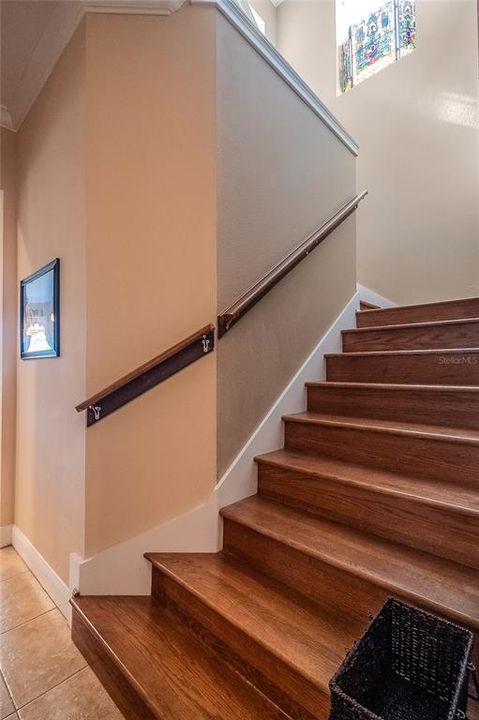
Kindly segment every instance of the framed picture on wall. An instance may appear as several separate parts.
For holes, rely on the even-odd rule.
[[[57,258],[20,282],[20,350],[22,359],[45,358],[58,357],[60,353],[60,310],[59,306],[60,260]]]

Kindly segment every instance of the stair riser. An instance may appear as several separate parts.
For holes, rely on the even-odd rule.
[[[224,550],[245,561],[253,567],[316,602],[335,608],[339,612],[350,614],[361,621],[367,619],[371,611],[380,606],[387,594],[387,590],[364,582],[360,577],[330,565],[318,559],[312,558],[298,550],[225,517],[224,524]]]
[[[329,695],[327,690],[323,691],[268,650],[255,641],[252,637],[228,621],[199,598],[173,579],[154,567],[152,578],[152,595],[175,611],[202,640],[217,652],[221,659],[225,660],[277,705],[295,720],[326,720],[329,712]]]
[[[345,388],[330,386],[308,386],[308,411],[347,417],[364,417],[391,420],[401,422],[430,423],[432,418],[435,425],[479,430],[479,392],[463,390],[453,391],[422,391],[418,388],[412,389],[405,387],[400,389],[378,388]]]
[[[417,605],[450,617],[454,621],[467,625],[468,619],[457,612],[431,601],[425,596],[405,592],[399,587],[382,585],[376,582],[373,577],[364,577],[356,573],[353,565],[350,571],[330,564],[318,558],[311,558],[298,550],[233,521],[225,519],[224,529],[225,549],[233,555],[249,563],[259,571],[263,572],[316,602],[330,606],[367,624],[369,617],[377,612],[387,598],[392,595]]]
[[[290,450],[339,459],[363,465],[435,479],[457,482],[474,487],[478,487],[479,469],[479,445],[475,445],[431,439],[412,434],[404,435],[372,431],[367,429],[357,429],[301,422],[285,421],[285,448]]]
[[[78,612],[73,607],[72,616],[72,639],[84,657],[127,720],[163,720],[160,716],[152,713],[132,685],[128,683],[125,677],[118,669],[104,648],[102,643],[91,631]]]
[[[479,347],[479,321],[472,321],[464,324],[446,326],[428,327],[421,326],[415,327],[398,327],[387,329],[370,329],[358,331],[344,331],[342,335],[344,352],[362,352],[425,349],[470,348]]]
[[[448,320],[456,320],[479,317],[479,298],[467,299],[444,303],[439,303],[433,307],[400,307],[388,308],[378,312],[376,311],[368,312],[367,314],[357,313],[357,327],[369,327],[396,324],[402,324]]]
[[[449,510],[440,509],[413,499],[405,499],[375,491],[374,489],[339,482],[333,478],[320,478],[286,468],[259,464],[259,494],[270,499],[315,512],[323,516],[430,553],[479,568],[479,524],[477,520]]]
[[[327,379],[332,381],[383,383],[416,384],[479,385],[479,352],[469,352],[443,353],[439,351],[422,355],[400,355],[342,356],[326,357]]]

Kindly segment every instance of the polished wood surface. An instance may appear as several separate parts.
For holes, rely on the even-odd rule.
[[[428,349],[475,348],[479,341],[479,319],[469,319],[465,320],[459,320],[403,325],[394,325],[372,328],[363,328],[351,330],[342,331],[343,347],[344,352],[359,352]]]
[[[473,297],[464,299],[425,304],[420,304],[377,309],[370,311],[357,313],[357,327],[369,327],[380,325],[418,323],[430,321],[452,320],[470,318],[479,318],[479,297]]]
[[[293,716],[300,717],[306,710],[313,718],[320,707],[327,713],[329,700],[328,683],[345,652],[361,631],[361,624],[331,609],[318,613],[315,605],[264,575],[222,554],[200,555],[168,554],[150,555],[154,568],[153,592],[158,597],[166,597],[172,604],[191,616],[220,642],[225,643],[241,661],[240,669],[252,678],[260,673],[262,689],[270,693],[275,686],[274,699],[284,705]]]
[[[97,673],[102,672],[100,678],[127,718],[146,720],[157,718],[164,720],[217,720],[221,718],[235,720],[286,720],[286,716],[229,668],[218,664],[216,657],[203,645],[195,641],[177,618],[167,613],[160,603],[149,597],[80,597],[73,600],[73,637]],[[103,669],[109,667],[109,679]]]
[[[416,429],[402,424],[380,420],[332,418],[312,413],[302,413],[285,417],[285,447],[289,450],[344,460],[352,463],[399,473],[415,475],[432,480],[445,480],[455,483],[460,476],[462,484],[473,488],[478,486],[479,468],[479,438],[475,430],[450,430],[446,433],[433,426],[420,426]]]
[[[438,480],[433,483],[415,476],[408,476],[314,456],[294,455],[281,451],[259,459],[259,492],[262,496],[311,511],[392,540],[479,568],[479,497],[477,490]]]
[[[367,417],[371,419],[382,419],[402,422],[428,424],[433,419],[435,425],[447,427],[466,428],[479,430],[479,387],[469,387],[434,385],[408,385],[380,383],[331,382],[307,382],[308,411],[325,413],[332,416]]]
[[[214,332],[214,325],[207,325],[155,357],[149,361],[141,365],[134,370],[118,379],[93,395],[78,405],[74,408],[79,412],[86,410],[91,406],[98,404],[104,398],[168,360],[176,355],[193,343]]]
[[[345,613],[356,615],[363,621],[388,594],[400,596],[410,601],[446,614],[479,631],[479,578],[476,570],[378,537],[372,534],[261,497],[253,497],[222,510],[225,521],[225,549],[236,556],[242,558],[260,571],[270,574],[318,602],[329,604]]]
[[[284,417],[284,447],[257,458],[258,494],[221,510],[224,530],[223,552],[208,554],[146,554],[153,566],[151,598],[81,598],[75,602],[73,633],[79,645],[120,707],[130,708],[124,717],[205,720],[253,719],[327,720],[329,713],[328,682],[345,655],[387,597],[394,596],[433,611],[479,632],[479,319],[479,298],[423,306],[364,310],[357,314],[358,324],[366,329],[344,332],[346,352],[326,356],[327,381],[307,383],[307,411]],[[218,698],[212,689],[221,684]]]
[[[374,309],[379,309],[379,306],[376,305],[367,301],[361,300],[360,301],[360,310],[362,311]]]
[[[380,352],[328,354],[326,360],[327,380],[374,383],[422,384],[479,386],[479,340],[478,347],[473,349],[452,349]]]

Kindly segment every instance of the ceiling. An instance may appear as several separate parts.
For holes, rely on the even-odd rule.
[[[22,77],[29,63],[32,51],[37,45],[48,23],[55,6],[59,5],[59,0],[38,1],[26,0],[2,0],[1,4],[0,73],[0,103],[7,108],[14,106],[15,93],[21,82]]]
[[[183,4],[184,0],[0,0],[0,99],[1,111],[0,124],[14,130],[18,129],[85,12],[116,12],[158,14],[168,14],[175,11]],[[270,0],[277,7],[283,0]]]
[[[168,14],[179,8],[185,0],[0,0],[0,95],[1,113],[0,124],[15,130],[19,127],[85,12],[116,12],[158,14]]]

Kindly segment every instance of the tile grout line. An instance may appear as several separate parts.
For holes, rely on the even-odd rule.
[[[18,576],[19,575],[28,573],[32,574],[28,567],[26,569],[18,572],[15,572],[13,575],[0,579],[0,584],[4,582],[6,582],[13,578]]]
[[[0,632],[0,639],[4,635],[12,631],[24,626],[53,611],[57,609],[59,613],[60,612],[56,604],[54,607],[44,611],[33,617],[18,624],[4,631]]]
[[[69,675],[62,680],[22,705],[17,705],[14,699],[3,672],[0,666],[0,676],[3,680],[13,707],[13,714],[7,718],[15,718],[20,719],[20,712],[57,688],[70,681],[70,680],[91,667],[83,657],[82,659],[85,663],[82,667]],[[50,609],[43,612],[0,633],[0,639],[9,632],[23,627],[56,610],[63,615],[60,609],[35,575],[27,566],[25,570],[19,571],[4,580],[7,581],[20,575],[29,574],[37,582],[53,605]],[[5,582],[2,579],[0,583]]]
[[[17,707],[15,703],[14,704],[15,710],[17,713],[30,705],[46,695],[53,690],[59,687],[90,667],[87,663],[85,666],[76,671],[58,683],[23,705]]]
[[[14,715],[16,711],[15,701],[14,703],[13,697],[10,690],[3,672],[0,666],[0,678],[2,679],[7,691],[8,696],[14,709]],[[9,717],[8,715],[7,718]]]

